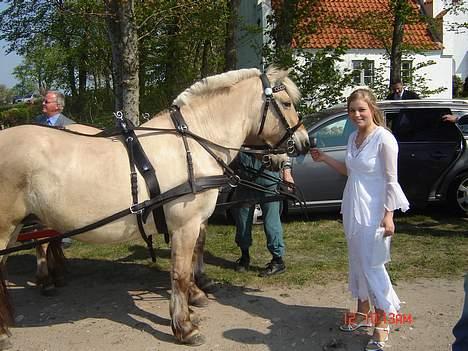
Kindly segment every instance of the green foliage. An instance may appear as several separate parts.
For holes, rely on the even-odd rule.
[[[454,98],[458,98],[463,96],[463,82],[462,80],[459,76],[455,75],[453,76],[452,77],[452,94]]]
[[[13,107],[9,106],[9,108],[0,111],[0,124],[4,128],[10,127],[22,124],[29,123],[33,122],[34,117],[40,114],[40,104],[18,104]]]
[[[68,101],[67,112],[77,120],[89,122],[113,110],[113,100],[112,56],[107,30],[107,14],[102,1],[82,0],[54,2],[43,0],[28,2],[20,2],[9,0],[6,8],[0,15],[0,38],[9,42],[9,50],[20,54],[26,59],[17,69],[17,77],[21,84],[15,89],[23,93],[51,88],[62,90],[71,97]],[[200,78],[221,72],[224,64],[224,44],[228,12],[226,0],[164,0],[135,2],[135,20],[138,28],[140,71],[140,110],[152,114],[168,107],[176,95]]]
[[[3,104],[11,103],[13,98],[13,93],[11,89],[8,89],[5,85],[1,84],[0,85],[0,105]]]
[[[306,115],[346,100],[342,95],[344,89],[352,85],[352,73],[348,70],[340,71],[336,64],[342,61],[342,57],[346,50],[346,46],[340,46],[337,48],[329,48],[313,52],[306,50],[297,50],[295,58],[296,62],[294,69],[295,80],[303,95],[300,106],[298,107],[299,111]]]

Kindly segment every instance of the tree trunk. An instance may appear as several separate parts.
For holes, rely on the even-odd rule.
[[[238,27],[238,17],[240,2],[240,0],[228,0],[229,15],[229,19],[226,25],[225,53],[224,54],[225,58],[224,71],[235,70],[237,67],[237,49],[236,51],[237,44],[237,40],[236,35]]]
[[[277,64],[286,67],[292,67],[294,63],[291,45],[294,32],[296,25],[298,13],[298,6],[299,0],[289,0],[282,3],[282,4],[275,13],[275,24],[272,32],[275,43],[276,58]]]
[[[124,116],[131,120],[135,125],[139,125],[139,66],[138,43],[137,27],[135,22],[134,5],[134,0],[110,0],[108,3],[109,9],[113,15],[108,18],[108,32],[111,43],[112,52],[115,101],[115,106],[116,110],[122,110]]]
[[[404,32],[405,16],[403,13],[404,1],[406,0],[396,0],[394,10],[394,22],[392,40],[392,44],[390,56],[390,84],[391,86],[394,82],[401,81],[401,74],[402,44]]]

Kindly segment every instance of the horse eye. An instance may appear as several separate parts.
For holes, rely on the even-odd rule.
[[[290,108],[292,106],[291,102],[283,102],[283,106],[287,108]]]

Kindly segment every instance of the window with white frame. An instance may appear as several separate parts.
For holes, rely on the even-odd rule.
[[[365,59],[365,60],[352,60],[353,78],[353,83],[356,85],[365,85],[370,86],[373,84],[374,76],[374,61]]]
[[[411,84],[412,82],[412,61],[408,60],[402,60],[401,65],[401,73],[402,83],[405,84]]]

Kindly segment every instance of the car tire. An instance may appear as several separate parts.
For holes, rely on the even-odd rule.
[[[461,215],[468,215],[468,173],[463,173],[455,178],[450,189],[449,196],[449,201],[451,202],[452,206],[457,213]]]

